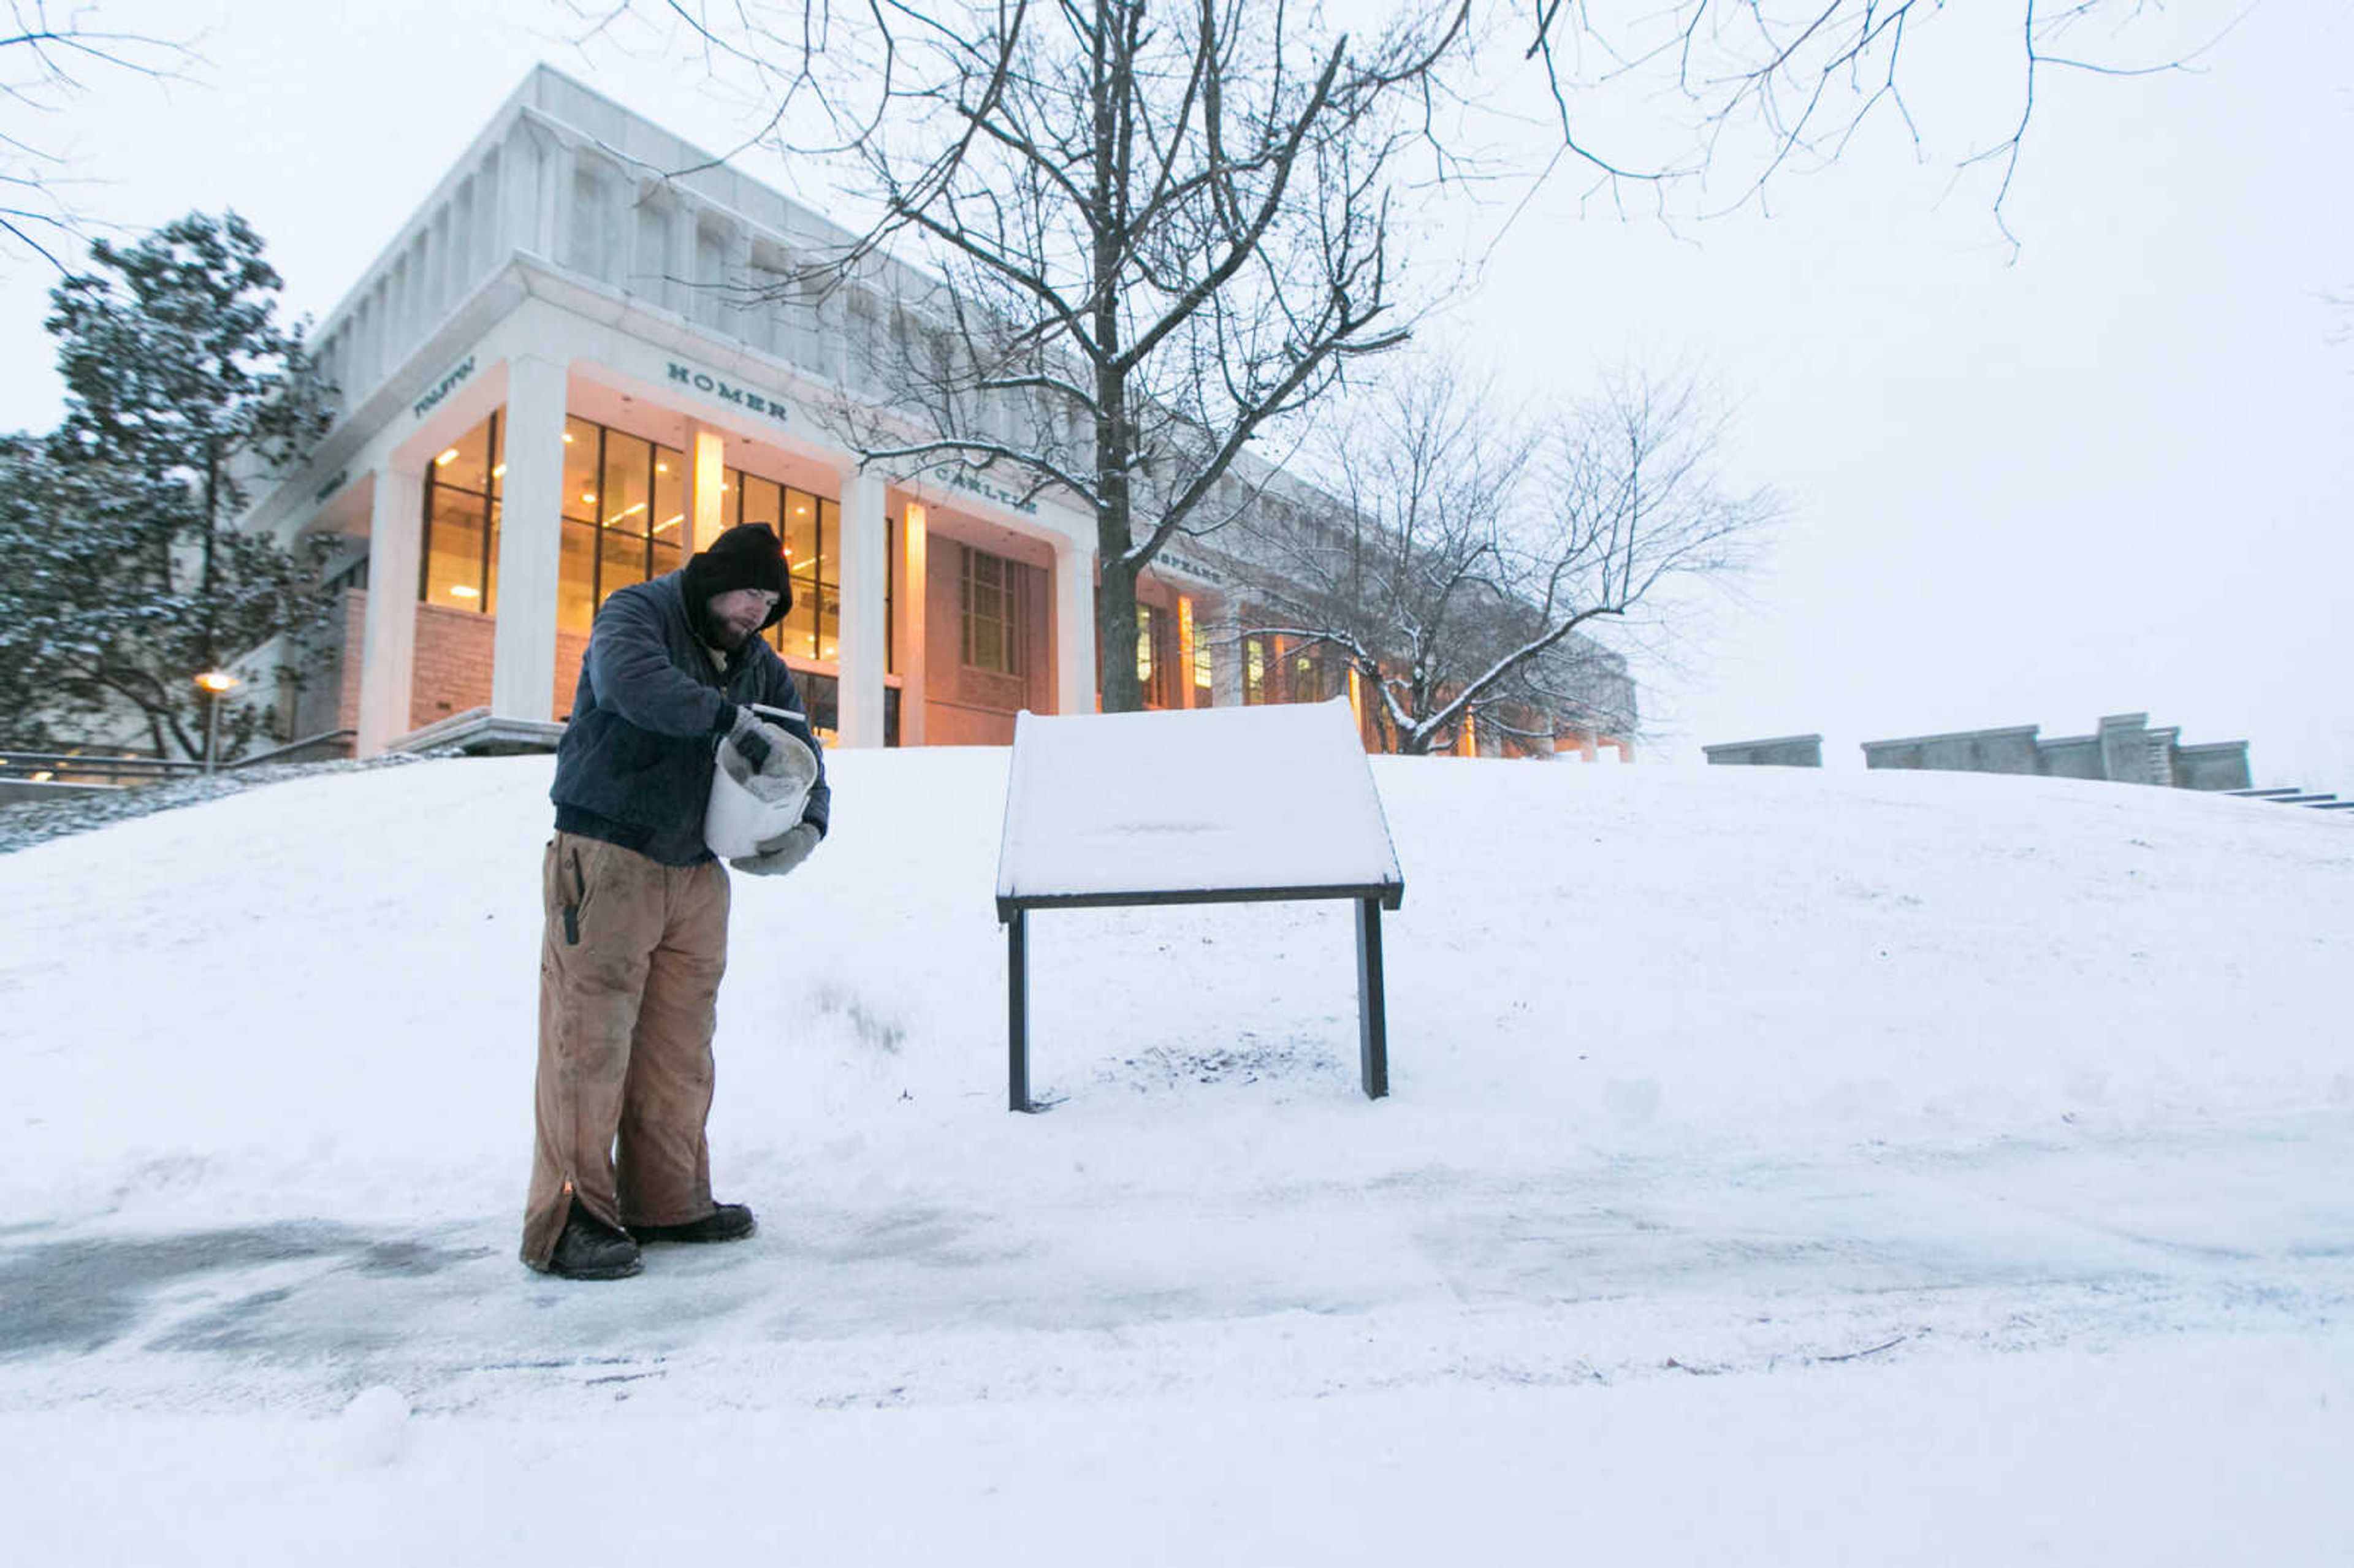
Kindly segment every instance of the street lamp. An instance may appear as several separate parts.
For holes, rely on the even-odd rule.
[[[208,694],[204,765],[204,773],[208,777],[215,772],[216,763],[218,710],[222,696],[240,683],[239,678],[222,670],[215,669],[196,674],[195,683]]]

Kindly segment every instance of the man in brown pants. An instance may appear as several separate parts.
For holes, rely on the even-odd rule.
[[[640,1271],[640,1243],[736,1241],[756,1228],[748,1207],[713,1200],[705,1129],[713,1093],[716,991],[726,965],[729,878],[705,846],[702,832],[718,745],[730,744],[753,771],[816,779],[799,822],[730,865],[760,875],[794,870],[826,832],[831,803],[817,742],[804,719],[768,723],[750,711],[755,704],[798,713],[801,704],[787,667],[758,633],[790,609],[791,586],[778,538],[764,526],[730,528],[680,570],[616,591],[597,614],[551,789],[558,830],[546,851],[535,1156],[522,1243],[522,1259],[535,1269],[576,1278],[620,1278]]]

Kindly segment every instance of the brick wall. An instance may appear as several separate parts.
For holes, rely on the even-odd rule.
[[[588,639],[587,632],[558,631],[557,638],[554,697],[550,714],[558,721],[568,720]]]
[[[356,728],[365,644],[366,591],[355,588],[342,591],[331,616],[332,664],[308,678],[296,707],[293,738],[303,738],[335,729]]]
[[[419,604],[417,614],[409,728],[419,728],[490,702],[495,620],[481,613]]]
[[[489,705],[496,620],[478,613],[422,605],[419,606],[409,727],[419,727],[466,709]],[[352,589],[343,595],[339,661],[334,685],[334,727],[357,728],[367,599],[365,590]],[[560,631],[557,635],[551,714],[559,722],[568,717],[588,641],[587,633]],[[324,712],[317,714],[320,728],[329,727]]]
[[[961,539],[937,528],[930,536],[924,604],[927,625],[925,737],[928,745],[1005,745],[1011,743],[1015,713],[1024,707],[1040,713],[1053,712],[1054,673],[1052,635],[1051,548],[1030,541],[992,541],[976,546],[1017,561],[1027,569],[1019,574],[1020,618],[1023,630],[1023,673],[1010,676],[965,667],[961,660]]]

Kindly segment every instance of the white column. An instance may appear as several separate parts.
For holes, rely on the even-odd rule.
[[[561,546],[561,493],[567,370],[564,365],[526,355],[510,359],[504,421],[504,463],[491,708],[493,717],[546,722],[553,719],[556,640]]]
[[[896,621],[894,640],[901,684],[899,743],[903,747],[925,744],[924,707],[927,686],[928,546],[928,508],[911,502],[906,506],[901,526],[901,552],[895,607]]]
[[[1245,667],[1239,619],[1232,600],[1222,606],[1212,621],[1212,704],[1218,707],[1238,707],[1245,705]]]
[[[724,505],[731,498],[722,492],[725,482],[724,440],[720,434],[690,421],[688,434],[688,513],[690,519],[690,553],[706,550],[724,527]]]
[[[1196,601],[1193,596],[1181,593],[1177,598],[1177,669],[1175,677],[1176,708],[1190,709],[1196,705],[1195,663],[1197,647],[1203,633],[1196,618]]]
[[[881,747],[884,743],[885,649],[885,485],[881,474],[854,471],[842,474],[841,538],[838,544],[840,605],[838,744],[843,747]]]
[[[355,755],[371,758],[385,751],[390,741],[409,732],[422,528],[423,480],[421,465],[413,471],[387,465],[374,472],[369,539],[369,569]]]
[[[1062,715],[1091,714],[1097,711],[1094,619],[1096,550],[1076,539],[1056,541],[1054,593],[1055,609],[1056,712]]]

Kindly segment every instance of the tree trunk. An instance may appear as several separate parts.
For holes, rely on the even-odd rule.
[[[1098,501],[1097,513],[1099,572],[1095,601],[1101,710],[1106,713],[1133,713],[1142,707],[1134,654],[1136,630],[1135,586],[1139,568],[1127,559],[1132,546],[1131,461],[1134,439],[1128,421],[1128,375],[1119,362],[1122,349],[1119,288],[1125,244],[1126,149],[1119,110],[1128,93],[1131,17],[1119,5],[1098,5],[1093,134],[1095,172],[1093,275],[1097,408],[1095,464]]]

